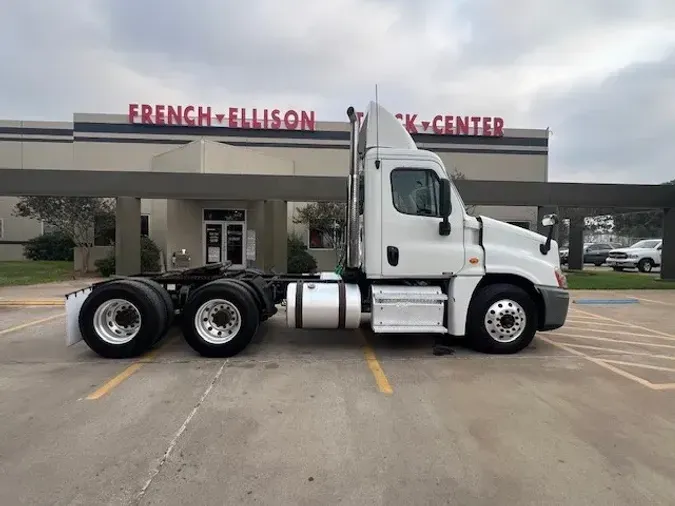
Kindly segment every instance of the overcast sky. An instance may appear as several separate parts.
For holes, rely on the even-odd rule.
[[[379,83],[380,102],[388,109],[432,118],[436,114],[474,114],[504,117],[506,127],[551,128],[550,168],[551,180],[655,183],[675,178],[675,0],[184,0],[0,0],[0,118],[72,120],[72,112],[125,113],[129,102],[210,105],[216,107],[272,107],[316,110],[318,120],[342,120],[347,104],[362,109],[373,97],[374,83]]]

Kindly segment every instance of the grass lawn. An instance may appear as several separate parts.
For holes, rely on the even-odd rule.
[[[658,274],[645,274],[633,272],[598,271],[592,270],[585,271],[566,271],[567,280],[569,289],[583,289],[587,290],[594,289],[619,290],[654,289],[675,289],[675,281],[661,281]]]
[[[73,261],[0,261],[0,286],[8,286],[27,285],[43,283],[63,281],[73,279],[74,275],[73,265]]]

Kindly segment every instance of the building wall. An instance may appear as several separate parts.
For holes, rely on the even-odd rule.
[[[176,148],[198,139],[210,140],[255,151],[273,158],[291,161],[290,169],[262,156],[259,162],[241,169],[262,173],[279,172],[307,175],[331,175],[344,178],[348,169],[348,124],[340,122],[317,122],[315,132],[185,127],[128,124],[126,115],[75,114],[73,122],[38,122],[0,121],[0,166],[26,169],[43,168],[91,170],[154,170],[205,171],[206,166],[217,167],[222,161],[204,154],[201,167],[188,167],[190,157],[182,164],[175,152]],[[432,150],[439,155],[450,172],[460,171],[467,179],[496,180],[547,181],[548,134],[547,130],[505,129],[504,138],[415,136],[419,148]],[[142,200],[142,213],[149,215],[150,234],[168,254],[176,244],[166,231],[172,213],[166,200]],[[0,196],[0,217],[5,223],[6,235],[16,241],[25,241],[39,234],[40,226],[31,220],[10,218],[15,199]],[[536,222],[536,208],[511,208],[495,206],[482,207],[476,211],[499,219]],[[304,203],[289,203],[286,211],[287,228],[307,238],[308,230],[292,223],[294,210]],[[336,260],[334,251],[312,250],[321,268],[332,269]],[[14,245],[0,244],[0,258],[17,255]],[[197,240],[186,232],[178,242]],[[238,152],[231,150],[228,165]],[[161,164],[165,153],[168,161]],[[192,206],[183,210],[189,214]]]

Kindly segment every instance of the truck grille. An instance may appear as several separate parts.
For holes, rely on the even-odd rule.
[[[611,252],[613,253],[609,253],[609,258],[624,259],[628,258],[626,253],[618,252]]]

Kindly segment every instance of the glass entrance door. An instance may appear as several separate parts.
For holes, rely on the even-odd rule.
[[[233,268],[245,268],[246,264],[246,222],[242,221],[217,221],[205,221],[203,224],[203,253],[204,263],[207,264],[231,262]]]
[[[243,268],[245,266],[244,253],[244,223],[226,223],[225,250],[225,261],[229,261],[232,262],[232,267],[239,267]]]
[[[223,256],[223,224],[219,223],[205,223],[204,227],[205,239],[205,263],[208,264],[216,263],[224,261]]]

